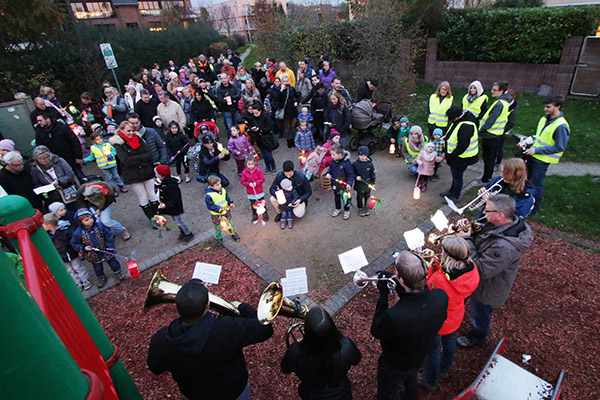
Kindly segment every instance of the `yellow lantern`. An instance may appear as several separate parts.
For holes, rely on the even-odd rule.
[[[286,203],[286,198],[284,193],[283,190],[280,189],[275,192],[275,193],[278,203],[282,205]]]
[[[394,154],[396,150],[396,146],[395,143],[391,143],[389,147],[389,154]]]

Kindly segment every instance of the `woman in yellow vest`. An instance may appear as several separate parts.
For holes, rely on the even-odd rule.
[[[442,129],[445,134],[448,126],[448,120],[445,112],[452,106],[453,98],[449,82],[443,81],[438,86],[435,93],[430,96],[427,106],[427,109],[429,137],[431,137],[434,129],[438,128]]]
[[[424,137],[421,126],[415,125],[411,127],[409,136],[406,141],[402,145],[402,153],[404,157],[405,162],[411,175],[417,175],[419,171],[416,159],[423,148],[424,145],[428,140]]]
[[[468,92],[463,98],[462,102],[463,112],[469,112],[479,120],[483,116],[487,110],[487,104],[488,96],[484,94],[484,90],[482,85],[480,81],[476,80],[469,85]]]

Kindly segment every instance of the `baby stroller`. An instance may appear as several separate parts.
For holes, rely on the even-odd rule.
[[[369,155],[373,154],[377,146],[382,150],[388,146],[385,136],[381,137],[376,136],[374,132],[379,130],[383,124],[390,121],[392,114],[392,102],[381,101],[374,107],[370,100],[365,99],[353,105],[351,118],[352,128],[358,130],[357,135],[351,138],[348,145],[351,151],[356,151],[360,145],[369,147]]]
[[[210,132],[213,133],[218,138],[219,130],[215,122],[209,121],[202,121],[195,126],[194,131],[194,137],[197,139],[201,138],[206,132]]]

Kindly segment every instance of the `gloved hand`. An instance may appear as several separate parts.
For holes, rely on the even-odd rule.
[[[381,280],[377,282],[377,287],[379,291],[380,295],[386,296],[389,294],[388,281],[386,280]],[[378,273],[378,278],[390,278],[394,275],[386,271],[376,271],[377,275]]]

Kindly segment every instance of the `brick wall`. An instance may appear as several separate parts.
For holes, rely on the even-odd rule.
[[[473,80],[480,80],[487,91],[495,81],[507,81],[516,92],[531,93],[537,93],[541,85],[551,86],[553,94],[568,95],[581,46],[583,41],[583,37],[571,37],[566,40],[564,45],[560,64],[531,64],[487,62],[451,61],[437,61],[438,44],[436,39],[428,39],[426,61],[425,81],[436,85],[441,81],[446,80],[450,82],[451,86],[466,88]]]

